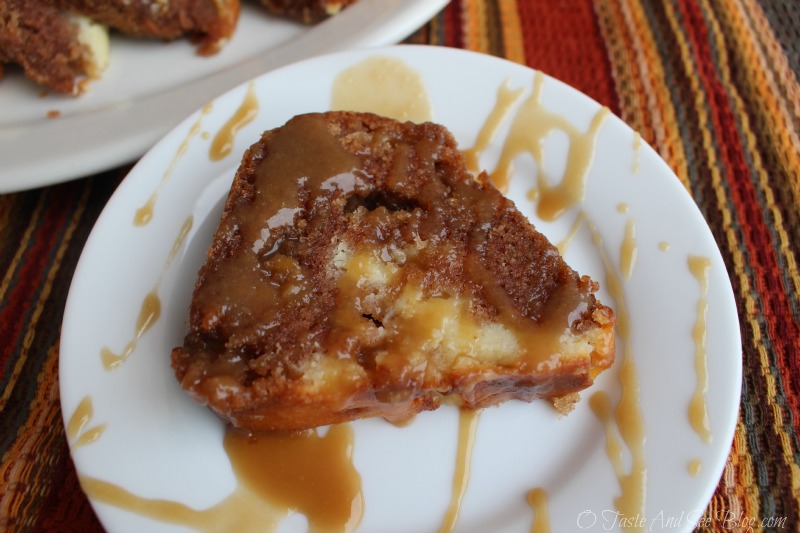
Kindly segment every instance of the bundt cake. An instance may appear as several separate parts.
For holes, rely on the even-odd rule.
[[[47,0],[0,0],[0,67],[5,63],[16,63],[22,67],[26,76],[51,90],[67,94],[79,94],[83,89],[83,80],[99,77],[108,62],[109,44],[107,29],[85,17],[72,14],[56,7]]]
[[[240,12],[240,0],[0,0],[0,78],[5,63],[15,63],[21,65],[26,76],[49,89],[66,94],[80,94],[84,87],[82,80],[99,77],[106,65],[109,54],[108,28],[132,36],[170,40],[187,37],[198,44],[198,54],[209,55],[216,53],[234,33]],[[274,14],[309,23],[315,23],[338,12],[357,0],[262,0],[263,5]]]
[[[597,283],[569,268],[555,249],[512,204],[490,184],[487,175],[471,176],[451,134],[440,125],[405,123],[367,113],[332,112],[297,116],[278,128],[266,132],[244,155],[227,198],[223,215],[195,284],[184,343],[172,351],[171,364],[180,383],[189,394],[235,426],[247,430],[298,430],[378,415],[399,423],[419,412],[437,408],[443,401],[474,409],[514,399],[561,398],[586,388],[614,358],[614,313],[595,298]]]
[[[187,36],[199,43],[198,52],[206,55],[215,53],[233,33],[240,12],[240,0],[47,0],[64,10],[84,16],[94,21],[108,26],[128,35],[169,40]]]
[[[261,3],[271,12],[278,15],[284,16],[307,23],[315,23],[334,15],[341,11],[345,7],[356,2],[356,0],[261,0]]]

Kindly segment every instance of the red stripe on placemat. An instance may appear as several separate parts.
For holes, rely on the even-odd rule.
[[[15,354],[19,355],[17,348],[24,339],[26,328],[30,323],[30,315],[38,302],[30,296],[38,297],[46,272],[50,267],[51,255],[56,246],[56,242],[61,236],[71,213],[67,212],[74,202],[72,197],[53,199],[51,194],[40,200],[45,202],[41,221],[31,221],[38,225],[33,229],[28,247],[23,253],[7,296],[5,305],[0,312],[0,338],[4,339],[0,351],[0,384],[13,385],[6,383],[11,377],[5,374],[11,370],[10,358]]]
[[[448,46],[462,48],[464,42],[463,35],[461,31],[461,19],[463,15],[460,0],[453,0],[448,6],[443,13],[445,23],[444,32],[445,45]]]
[[[518,2],[524,42],[525,56],[528,65],[562,81],[583,92],[611,109],[615,114],[619,114],[619,104],[605,43],[602,37],[591,0],[572,0],[568,2],[555,2],[540,0],[527,0]]]
[[[37,533],[72,531],[84,533],[100,533],[104,531],[86,496],[80,487],[75,468],[69,456],[69,450],[64,437],[59,450],[56,467],[52,473],[51,486],[55,487],[42,502],[38,510],[37,521],[32,530]],[[62,490],[69,487],[71,490]]]

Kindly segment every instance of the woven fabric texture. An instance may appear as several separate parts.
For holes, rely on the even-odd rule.
[[[660,153],[698,204],[720,248],[734,289],[741,327],[743,374],[740,414],[730,455],[703,522],[716,531],[733,531],[720,517],[749,518],[759,531],[762,521],[782,517],[779,530],[797,531],[800,524],[800,245],[800,8],[795,0],[456,0],[406,41],[410,43],[453,46],[504,57],[540,70],[588,94],[623,119]],[[103,531],[77,481],[61,420],[58,385],[59,331],[69,284],[83,246],[100,211],[129,168],[125,167],[69,183],[0,197],[0,509],[0,531]]]

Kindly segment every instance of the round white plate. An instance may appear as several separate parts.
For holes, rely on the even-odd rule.
[[[89,93],[76,99],[52,93],[42,99],[43,89],[22,77],[19,71],[9,72],[0,83],[0,193],[30,189],[88,175],[135,159],[145,152],[175,124],[207,101],[232,87],[272,69],[316,55],[345,49],[389,45],[400,41],[425,23],[447,4],[449,0],[366,0],[350,7],[335,17],[315,26],[307,26],[273,17],[255,3],[244,2],[237,29],[233,37],[218,54],[210,57],[198,57],[193,46],[185,39],[169,43],[112,36],[110,65],[101,79],[91,83]],[[48,118],[49,111],[59,111],[59,118]]]
[[[181,123],[140,160],[109,201],[87,243],[75,273],[66,308],[61,341],[61,400],[66,422],[84,399],[89,398],[95,408],[88,428],[106,425],[96,442],[71,448],[78,474],[109,481],[143,497],[178,501],[196,508],[212,507],[234,489],[234,476],[222,446],[223,424],[209,411],[193,403],[178,385],[168,364],[171,348],[181,343],[194,280],[221,213],[222,203],[242,153],[266,129],[278,126],[296,114],[329,109],[333,79],[345,69],[375,55],[402,59],[424,78],[437,122],[447,125],[463,148],[470,148],[494,105],[498,88],[505,82],[530,94],[537,72],[497,58],[444,48],[405,46],[339,53],[308,60],[270,72],[219,97]],[[623,279],[624,300],[631,317],[630,352],[637,366],[646,436],[646,526],[687,532],[700,517],[717,484],[729,450],[738,409],[741,374],[739,327],[732,291],[720,253],[698,209],[669,168],[648,145],[637,148],[634,132],[612,115],[600,126],[583,202],[552,223],[539,222],[526,195],[536,170],[529,157],[519,157],[509,195],[554,243],[565,238],[579,212],[592,221],[604,243],[598,247],[584,223],[565,251],[567,263],[605,285],[608,270],[619,275],[620,249],[628,220],[635,221],[638,256],[630,279]],[[546,402],[511,402],[481,413],[468,486],[456,532],[530,532],[533,512],[524,499],[528,490],[541,486],[549,495],[550,522],[554,531],[614,531],[614,501],[621,489],[606,453],[605,431],[585,400],[596,391],[605,390],[614,403],[620,398],[619,363],[626,343],[620,336],[617,362],[594,383],[571,414],[560,418]],[[354,462],[363,479],[365,513],[359,531],[374,533],[437,532],[447,508],[456,457],[458,414],[454,408],[444,407],[435,412],[420,414],[410,426],[401,429],[377,419],[355,422]],[[711,262],[707,301],[708,410],[713,441],[708,445],[692,430],[687,412],[696,385],[694,329],[701,290],[687,263],[689,255],[708,257]],[[552,78],[544,78],[541,103],[584,132],[600,105]],[[217,163],[209,160],[210,140],[242,103],[250,86],[261,104],[257,119],[238,133],[232,154]],[[119,354],[132,339],[144,296],[156,290],[162,305],[159,319],[142,335],[126,363],[111,372],[104,369],[99,353],[106,347]],[[92,504],[109,531],[167,531],[175,528],[96,501]],[[544,141],[545,162],[556,175],[567,153],[565,137],[553,134]],[[481,159],[483,168],[494,168],[509,120]],[[155,197],[152,220],[145,226],[133,225],[136,210]],[[194,223],[184,242],[176,240],[189,215]],[[290,521],[280,531],[303,531],[302,521]],[[619,305],[602,286],[599,297],[619,310]],[[703,467],[693,478],[686,465],[698,459]],[[631,456],[623,449],[623,466],[628,470]],[[181,245],[171,261],[170,251],[176,241]]]

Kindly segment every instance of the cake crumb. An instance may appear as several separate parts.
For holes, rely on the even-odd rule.
[[[47,113],[47,118],[52,119],[58,118],[62,115],[61,114],[60,110],[49,110]]]
[[[579,393],[575,392],[551,399],[551,403],[560,416],[565,416],[573,410],[580,399]]]

